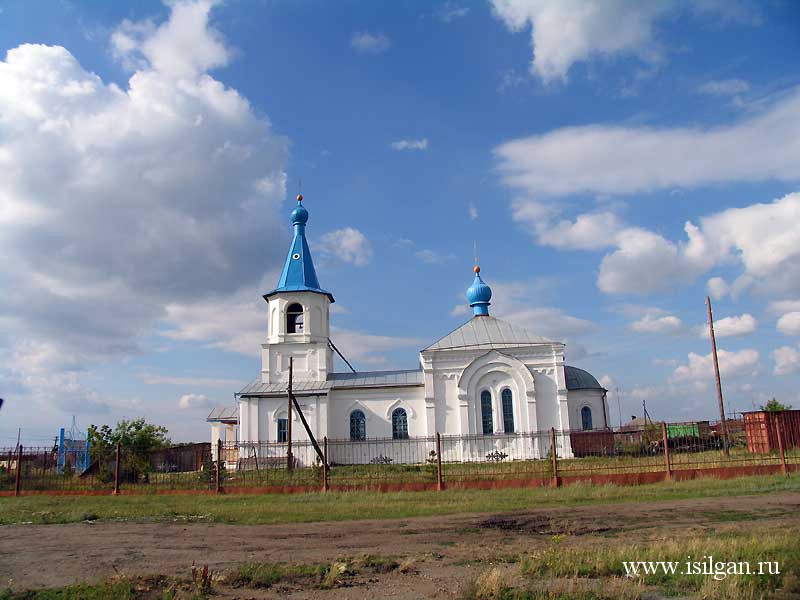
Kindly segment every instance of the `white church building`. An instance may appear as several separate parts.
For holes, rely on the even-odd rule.
[[[501,444],[524,432],[604,429],[607,425],[606,391],[590,373],[564,364],[565,345],[490,315],[491,291],[476,265],[474,279],[465,296],[474,313],[468,321],[419,352],[419,368],[410,370],[355,372],[334,372],[334,348],[330,340],[330,308],[335,296],[319,286],[305,232],[309,216],[300,196],[291,217],[294,235],[277,287],[263,296],[268,305],[268,333],[261,349],[261,374],[236,394],[237,407],[214,409],[208,417],[213,445],[220,439],[247,445],[287,441],[287,390],[290,358],[293,365],[292,390],[315,437],[358,441],[376,438],[403,439],[436,435],[491,436]],[[307,435],[297,415],[293,410],[292,440],[307,440]],[[539,458],[546,449],[530,443],[530,458]]]

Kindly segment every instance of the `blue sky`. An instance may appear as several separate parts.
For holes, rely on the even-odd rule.
[[[333,339],[360,369],[414,368],[418,351],[468,319],[463,292],[472,280],[473,242],[477,242],[483,275],[494,290],[492,313],[567,344],[568,362],[590,370],[611,390],[611,414],[638,415],[644,398],[654,419],[715,418],[715,401],[708,340],[703,335],[706,293],[714,298],[727,406],[745,411],[773,396],[800,407],[800,76],[800,9],[792,3],[497,0],[490,2],[228,2],[0,2],[0,290],[0,393],[7,401],[0,417],[0,445],[14,441],[18,425],[29,444],[45,443],[76,414],[80,426],[142,415],[169,427],[175,439],[205,439],[208,407],[232,402],[233,393],[259,373],[258,350],[266,328],[262,293],[274,287],[290,239],[289,213],[301,179],[312,249],[321,283],[336,296]]]

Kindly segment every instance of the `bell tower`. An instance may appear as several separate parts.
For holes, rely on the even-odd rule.
[[[333,295],[320,287],[305,234],[309,213],[302,204],[303,196],[298,194],[296,207],[291,214],[294,236],[277,287],[263,296],[268,304],[268,331],[267,342],[262,345],[262,383],[278,383],[288,381],[289,358],[293,359],[293,381],[325,381],[333,368],[333,355],[329,343],[330,330],[329,307],[334,301]]]

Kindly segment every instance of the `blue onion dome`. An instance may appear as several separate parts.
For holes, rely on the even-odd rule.
[[[482,279],[480,275],[480,266],[475,266],[474,270],[475,274],[475,278],[471,286],[467,289],[466,294],[468,302],[473,309],[475,315],[488,315],[488,308],[492,295],[491,289]]]
[[[302,205],[303,196],[298,194],[297,198],[298,204],[291,214],[292,224],[306,224],[308,220],[309,215],[307,210]]]

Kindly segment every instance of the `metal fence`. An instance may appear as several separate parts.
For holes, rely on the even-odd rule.
[[[93,455],[88,468],[79,472],[75,465],[57,466],[57,448],[0,448],[0,494],[51,493],[106,494],[110,493],[251,492],[278,492],[377,489],[442,489],[446,487],[505,487],[566,484],[576,481],[638,483],[703,476],[731,477],[749,474],[800,471],[800,438],[778,418],[746,426],[740,421],[726,421],[728,436],[716,423],[649,423],[641,426],[585,431],[555,431],[486,435],[411,437],[402,439],[320,440],[319,453],[311,442],[275,443],[221,442],[214,447],[210,444],[189,444],[142,455],[121,447]]]

